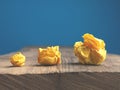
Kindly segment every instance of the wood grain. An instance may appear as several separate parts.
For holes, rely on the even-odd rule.
[[[111,73],[105,72],[93,72],[95,73],[89,72],[81,72],[77,73],[63,73],[57,74],[59,73],[49,74],[28,74],[20,75],[2,74],[0,76],[0,89],[3,90],[120,90],[120,73],[115,73],[109,72]]]
[[[98,66],[94,65],[83,65],[78,62],[78,58],[74,56],[73,49],[71,48],[60,47],[62,48],[60,50],[62,54],[62,64],[60,65],[48,66],[44,66],[37,63],[37,49],[39,48],[33,47],[27,47],[29,48],[25,48],[20,51],[26,56],[26,62],[25,66],[21,67],[13,67],[10,62],[9,59],[9,57],[15,53],[15,52],[8,54],[0,56],[0,73],[3,74],[27,74],[25,73],[30,74],[39,74],[54,73],[58,73],[75,72],[120,72],[120,57],[119,55],[109,54],[107,55],[107,59],[102,64]]]
[[[44,66],[37,63],[37,51],[38,47],[28,47],[21,50],[21,51],[26,57],[26,62],[25,66],[21,67],[13,67],[9,61],[9,57],[15,53],[17,52],[13,52],[5,55],[0,55],[0,86],[1,90],[34,90],[49,90],[47,89],[54,90],[120,90],[120,55],[110,54],[107,55],[107,59],[102,64],[98,66],[94,65],[83,65],[79,63],[77,58],[75,57],[73,52],[73,48],[69,47],[61,47],[60,50],[62,54],[62,64],[60,65],[48,66]]]

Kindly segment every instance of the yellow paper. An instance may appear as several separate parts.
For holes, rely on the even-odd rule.
[[[25,63],[25,56],[20,52],[17,53],[10,57],[10,61],[13,65],[14,66],[23,66]]]
[[[38,50],[38,63],[45,65],[51,65],[60,64],[61,62],[61,54],[59,50],[59,46],[54,46],[54,47],[40,48]]]
[[[79,41],[81,42],[76,42],[74,45],[74,51],[75,55],[79,58],[80,63],[85,64],[96,64],[97,65],[102,63],[106,58],[106,54],[107,52],[105,48],[105,42],[101,39],[99,39],[95,37],[91,34],[88,33],[83,35],[84,41],[84,42]]]

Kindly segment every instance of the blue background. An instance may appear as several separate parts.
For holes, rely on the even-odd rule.
[[[26,46],[49,46],[53,45],[68,46],[73,46],[74,42],[78,41],[83,40],[81,36],[85,33],[89,33],[93,34],[99,38],[105,39],[107,51],[110,53],[115,53],[120,54],[120,0],[0,0],[0,54],[3,54],[18,50]]]

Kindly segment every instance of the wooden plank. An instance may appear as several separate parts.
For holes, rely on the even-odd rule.
[[[0,89],[3,90],[120,90],[120,73],[97,72],[91,73],[93,72],[81,72],[77,73],[63,73],[57,74],[59,73],[51,74],[30,74],[18,75],[4,74],[0,74]]]
[[[9,61],[9,57],[13,54],[15,53],[12,53],[0,56],[0,73],[2,74],[6,73],[4,74],[27,74],[25,73],[30,74],[40,74],[53,73],[57,73],[74,72],[120,72],[120,57],[119,55],[109,54],[108,53],[106,61],[102,63],[102,64],[98,66],[94,65],[83,65],[78,62],[78,58],[74,56],[73,49],[71,48],[65,48],[63,47],[60,49],[62,54],[62,64],[60,65],[48,66],[44,66],[37,63],[37,48],[33,47],[34,48],[29,47],[27,48],[25,48],[20,51],[27,57],[25,58],[27,58],[25,66],[21,67],[13,67]]]
[[[120,56],[118,55],[112,54],[108,54],[105,62],[98,66],[92,65],[85,65],[79,64],[78,59],[74,56],[73,49],[74,48],[68,47],[61,47],[60,50],[62,54],[62,63],[61,65],[47,66],[39,65],[37,62],[37,51],[38,47],[28,47],[21,50],[21,51],[26,57],[27,58],[25,66],[21,67],[14,67],[10,64],[9,59],[9,57],[15,53],[17,52],[13,52],[5,55],[0,55],[0,89],[3,90],[27,90],[25,89],[32,90],[49,90],[47,89],[54,90],[120,90]]]

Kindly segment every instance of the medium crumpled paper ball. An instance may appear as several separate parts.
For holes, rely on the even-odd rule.
[[[81,41],[75,43],[74,46],[74,50],[75,56],[77,56],[81,64],[93,64],[98,65],[102,63],[106,58],[107,50],[106,52],[105,46],[105,42],[101,39],[99,39],[93,36],[92,34],[87,33],[83,35],[84,41],[85,42],[81,42]]]
[[[54,65],[62,63],[61,62],[61,54],[59,50],[59,46],[53,46],[51,47],[43,48],[39,48],[38,51],[38,63],[42,64],[43,65]]]
[[[24,55],[20,52],[19,52],[15,54],[10,57],[10,62],[11,62],[13,66],[23,66],[25,63],[25,59],[26,59]]]

